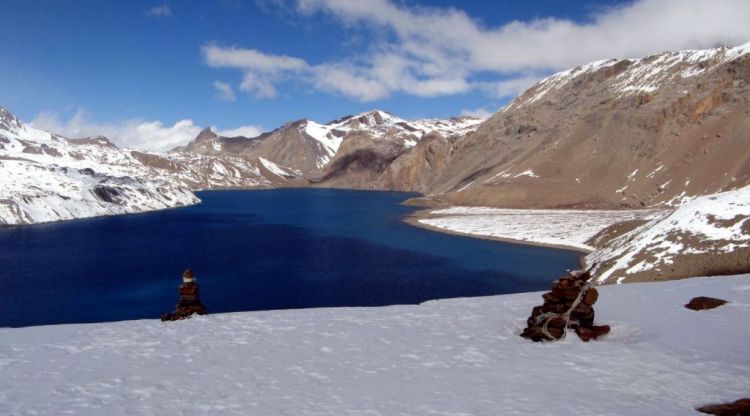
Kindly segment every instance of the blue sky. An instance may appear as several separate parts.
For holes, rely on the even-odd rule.
[[[553,72],[598,59],[639,56],[668,49],[702,48],[750,41],[750,2],[743,0],[646,0],[619,2],[557,1],[480,1],[298,0],[132,1],[0,0],[0,104],[32,124],[73,136],[102,133],[125,145],[161,150],[188,139],[203,125],[246,135],[274,128],[286,121],[307,117],[321,122],[378,107],[407,119],[493,112],[538,79]]]

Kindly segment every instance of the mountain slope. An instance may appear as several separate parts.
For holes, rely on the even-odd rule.
[[[70,139],[27,126],[6,110],[0,107],[0,225],[24,224],[147,211],[188,205],[200,202],[190,190],[221,188],[246,188],[282,186],[297,175],[267,161],[246,159],[238,157],[220,157],[178,153],[156,154],[119,148],[103,137]]]
[[[200,201],[186,188],[168,181],[147,179],[145,175],[140,176],[128,175],[125,169],[118,169],[129,157],[102,137],[73,141],[69,141],[62,137],[28,127],[22,123],[5,109],[0,108],[0,225],[34,223],[96,216],[138,212],[194,204]]]
[[[581,207],[600,208],[675,205],[691,197],[728,190],[750,183],[750,115],[750,43],[741,47],[663,53],[637,60],[613,60],[597,62],[556,74],[536,84],[480,126],[476,132],[457,142],[453,149],[450,162],[427,192],[437,201],[455,204],[528,208],[535,207]]]
[[[585,258],[587,264],[596,266],[593,272],[599,283],[615,283],[675,279],[697,276],[734,274],[750,270],[750,185],[740,189],[697,198],[664,215],[611,240]]]
[[[305,119],[288,123],[277,129],[253,138],[237,137],[233,138],[221,137],[207,129],[202,132],[188,145],[176,148],[173,153],[194,153],[213,156],[228,156],[250,158],[261,158],[279,165],[282,169],[308,176],[315,183],[319,183],[323,186],[361,188],[384,188],[379,184],[373,184],[375,177],[368,176],[363,178],[355,172],[344,172],[352,160],[358,158],[358,154],[363,152],[385,160],[383,168],[398,156],[417,145],[422,138],[430,134],[445,137],[459,137],[475,129],[482,120],[468,117],[447,120],[431,119],[407,121],[387,112],[374,110],[342,118],[323,124]]]

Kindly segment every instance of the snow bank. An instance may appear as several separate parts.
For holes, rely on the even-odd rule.
[[[664,212],[659,210],[623,210],[619,211],[561,210],[531,210],[476,207],[454,207],[431,212],[434,218],[420,219],[418,222],[429,226],[454,232],[479,236],[501,238],[538,244],[569,247],[590,252],[594,248],[586,244],[587,240],[603,229],[615,223],[637,219],[650,219]]]
[[[220,314],[168,324],[150,320],[95,324],[50,326],[0,330],[0,414],[155,415],[201,414],[244,415],[515,415],[525,414],[586,415],[693,415],[693,406],[745,397],[750,386],[750,357],[747,353],[750,330],[750,275],[601,287],[596,321],[612,325],[612,333],[596,342],[584,343],[573,336],[554,344],[537,344],[518,337],[532,306],[541,302],[540,293],[434,301],[418,306],[321,309]],[[732,303],[714,310],[698,312],[687,310],[682,305],[696,295],[720,297]]]

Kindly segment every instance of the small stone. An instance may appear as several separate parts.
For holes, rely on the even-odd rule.
[[[701,296],[702,297],[696,297],[690,300],[690,302],[683,306],[689,309],[697,311],[702,310],[713,309],[728,303],[727,301],[721,299]]]
[[[579,327],[575,329],[576,333],[580,339],[586,342],[590,341],[591,339],[595,339],[610,332],[611,329],[609,325],[600,325],[602,326]]]

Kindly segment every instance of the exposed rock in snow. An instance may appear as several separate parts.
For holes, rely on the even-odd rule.
[[[614,239],[605,246],[586,257],[586,263],[599,265],[594,271],[600,283],[618,283],[632,281],[672,279],[704,275],[729,274],[750,270],[750,185],[736,190],[700,197],[686,203],[675,210]]]
[[[700,405],[733,401],[747,395],[750,378],[750,357],[747,353],[750,305],[750,275],[600,287],[596,318],[611,325],[611,333],[587,344],[572,336],[560,342],[537,344],[519,337],[530,307],[537,303],[540,293],[434,301],[419,305],[372,308],[347,308],[252,312],[212,315],[164,324],[156,320],[0,329],[0,414],[157,415],[201,414],[244,415],[530,415],[690,415]],[[721,308],[696,313],[681,306],[697,295],[715,296],[731,302]]]

